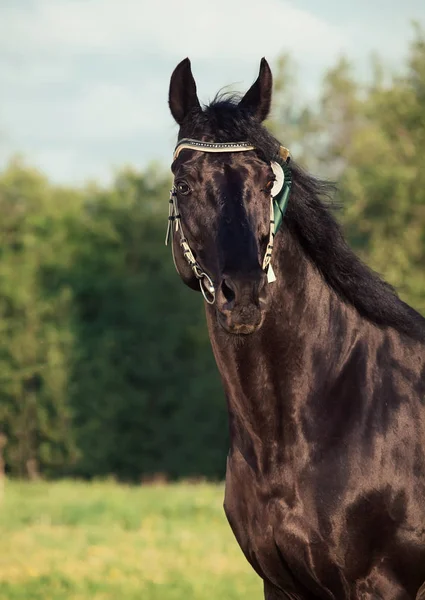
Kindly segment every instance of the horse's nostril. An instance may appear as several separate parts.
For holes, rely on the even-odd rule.
[[[222,280],[222,291],[225,297],[228,302],[233,302],[235,299],[235,292],[226,280]]]

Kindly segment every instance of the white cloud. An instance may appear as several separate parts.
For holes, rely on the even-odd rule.
[[[156,136],[166,151],[176,131],[166,105],[169,77],[176,63],[188,54],[192,59],[202,101],[214,94],[220,86],[239,80],[243,91],[255,78],[261,56],[266,55],[271,59],[285,48],[300,56],[310,55],[315,62],[328,53],[336,52],[343,42],[341,34],[323,20],[282,0],[262,0],[261,7],[245,0],[159,0],[35,0],[30,4],[17,0],[12,4],[0,4],[0,76],[5,85],[0,107],[0,124],[7,132],[6,144],[11,151],[23,150],[58,178],[75,175],[79,163],[82,177],[99,172],[99,161],[113,155],[116,162],[130,160],[147,161],[154,148],[142,143],[138,146],[133,140]],[[95,147],[102,156],[90,157],[87,147]]]
[[[240,92],[246,90],[257,75],[260,57],[265,56],[272,62],[281,52],[288,52],[296,59],[303,84],[310,92],[317,84],[321,71],[334,62],[341,50],[358,57],[366,52],[376,38],[372,23],[368,31],[364,25],[365,18],[360,19],[359,29],[348,19],[330,22],[319,7],[321,3],[313,0],[303,9],[293,0],[130,0],[14,0],[8,3],[0,1],[0,78],[2,85],[0,100],[0,130],[1,154],[21,149],[57,179],[70,180],[75,177],[83,178],[105,173],[111,163],[118,164],[131,161],[141,164],[170,152],[176,130],[168,110],[167,99],[169,77],[177,62],[186,56],[191,58],[201,101],[208,101],[220,87],[237,81]],[[381,40],[383,50],[387,55],[397,47],[391,34],[387,41]]]
[[[193,58],[210,58],[229,57],[245,61],[266,53],[274,55],[284,47],[304,56],[310,54],[321,55],[336,51],[344,45],[344,38],[337,28],[328,24],[322,19],[283,0],[262,0],[261,4],[244,0],[161,0],[154,2],[146,0],[37,0],[30,9],[24,9],[19,2],[4,9],[3,29],[0,41],[0,47],[10,52],[15,52],[19,44],[19,53],[34,48],[37,53],[82,54],[89,52],[125,53],[132,50],[144,48],[148,52],[176,58],[189,53]]]
[[[54,173],[55,180],[62,181],[67,181],[72,180],[71,178],[76,175],[78,180],[78,171],[80,167],[80,158],[76,150],[71,148],[63,148],[55,149],[41,148],[43,149],[34,148],[31,155],[31,162],[36,164],[40,169],[48,173]]]
[[[89,139],[94,137],[100,140],[115,139],[120,136],[139,135],[156,128],[157,124],[151,113],[157,113],[157,107],[151,105],[147,107],[142,89],[133,87],[132,89],[114,84],[96,83],[84,91],[71,106],[69,116],[72,129],[78,132],[80,139]]]

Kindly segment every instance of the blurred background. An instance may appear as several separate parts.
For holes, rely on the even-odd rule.
[[[256,78],[261,57],[266,56],[274,72],[274,103],[268,126],[302,165],[318,176],[338,181],[341,220],[351,245],[362,258],[396,287],[402,298],[425,315],[425,3],[419,0],[343,3],[336,0],[263,0],[257,3],[240,0],[157,0],[0,0],[0,599],[116,599],[174,600],[211,597],[248,600],[261,597],[261,584],[242,558],[221,508],[227,444],[227,419],[224,399],[208,339],[201,296],[186,289],[176,274],[169,249],[163,247],[171,179],[169,168],[177,131],[167,107],[169,76],[180,59],[190,56],[201,102],[207,103],[221,89],[244,92]]]

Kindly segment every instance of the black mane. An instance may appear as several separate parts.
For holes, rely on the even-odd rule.
[[[380,326],[390,326],[416,340],[425,341],[425,319],[417,312],[399,298],[393,287],[384,281],[360,260],[349,247],[344,238],[342,231],[326,201],[334,192],[334,184],[319,180],[304,172],[297,164],[292,161],[293,186],[284,222],[291,233],[295,235],[304,251],[315,265],[329,286],[333,288],[340,298],[354,306],[361,316]],[[240,96],[233,94],[219,94],[202,112],[197,111],[190,115],[180,132],[180,137],[189,137],[219,142],[240,141],[248,141],[257,148],[265,160],[270,161],[276,159],[280,144],[265,128],[249,114],[238,107]]]
[[[416,340],[425,341],[425,318],[399,298],[393,287],[361,261],[348,245],[343,235],[341,227],[335,218],[330,207],[321,198],[329,198],[335,187],[327,181],[318,180],[307,174],[297,165],[292,163],[293,182],[292,197],[289,202],[286,218],[288,228],[297,238],[304,251],[310,258],[325,280],[341,299],[353,305],[361,316],[380,326],[389,326]]]

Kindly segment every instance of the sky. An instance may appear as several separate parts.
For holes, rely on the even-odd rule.
[[[191,60],[201,102],[206,103],[225,85],[244,92],[256,78],[261,57],[265,56],[271,65],[281,53],[289,53],[294,61],[302,93],[311,100],[317,95],[321,76],[343,53],[352,60],[361,76],[366,73],[370,54],[377,53],[391,69],[402,65],[413,35],[412,19],[425,24],[425,0],[358,0],[351,2],[340,0],[6,0],[0,0],[0,169],[14,153],[23,155],[28,163],[41,169],[54,181],[60,183],[82,183],[88,180],[108,182],[117,168],[128,165],[143,169],[153,161],[169,164],[178,130],[169,112],[167,101],[170,74],[179,61],[188,56]]]

